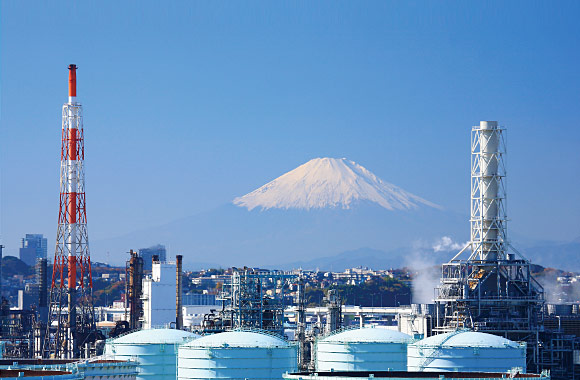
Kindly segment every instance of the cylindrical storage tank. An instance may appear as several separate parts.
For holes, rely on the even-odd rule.
[[[235,330],[202,337],[180,346],[178,352],[178,362],[177,379],[184,379],[273,379],[281,379],[283,373],[297,371],[297,346],[271,334],[258,330]]]
[[[396,331],[380,328],[374,328],[370,327],[343,331],[326,337],[316,342],[316,371],[385,371],[389,370],[402,371],[406,370],[407,364],[407,345],[414,340],[409,335]]]
[[[142,330],[125,335],[112,339],[108,339],[105,345],[105,355],[110,356],[118,360],[135,359],[139,364],[137,370],[137,379],[145,380],[148,379],[170,379],[174,380],[176,377],[176,364],[177,346],[191,339],[199,338],[199,335],[180,330],[170,329],[152,329],[150,330]]]
[[[466,330],[436,335],[408,345],[408,371],[445,372],[505,372],[517,367],[525,371],[526,365],[526,344],[512,341],[496,335]]]

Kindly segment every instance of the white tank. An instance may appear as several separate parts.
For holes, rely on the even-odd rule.
[[[206,336],[183,345],[179,347],[178,356],[178,368],[177,375],[178,379],[245,379],[249,380],[258,379],[281,379],[283,373],[297,371],[297,347],[278,337],[259,330],[235,330]]]
[[[384,371],[390,370],[403,371],[407,369],[407,345],[413,341],[409,335],[396,331],[380,328],[371,328],[352,329],[333,334],[317,341],[316,346],[316,371],[373,371],[377,370]]]
[[[420,371],[433,372],[437,371],[450,372],[505,372],[517,367],[525,371],[526,365],[526,343],[517,343],[496,335],[465,330],[455,332],[436,335],[408,345],[408,371]]]
[[[149,330],[142,330],[124,335],[114,339],[108,339],[105,346],[105,356],[109,356],[119,360],[135,359],[138,363],[136,379],[146,380],[149,379],[170,379],[174,380],[176,377],[176,364],[177,346],[191,339],[199,338],[199,335],[180,330],[170,329],[153,329]]]

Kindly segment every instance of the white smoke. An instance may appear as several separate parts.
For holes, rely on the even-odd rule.
[[[457,251],[465,247],[466,243],[462,244],[454,241],[450,236],[444,236],[431,243],[423,241],[416,241],[413,245],[411,253],[406,256],[405,264],[413,273],[412,289],[413,293],[412,303],[432,303],[435,295],[435,288],[440,285],[441,273],[441,264],[447,259],[441,255],[437,255],[434,253],[443,252]]]
[[[545,273],[544,275],[536,278],[539,283],[541,284],[544,289],[544,293],[545,299],[548,303],[554,304],[558,304],[562,302],[561,296],[562,292],[562,288],[557,279],[557,275],[553,273]]]
[[[559,276],[574,276],[574,273],[560,271],[547,268],[543,272],[536,275],[535,278],[542,286],[544,290],[544,296],[547,303],[554,304],[559,304],[569,302],[576,302],[580,297],[580,284],[576,278],[570,282],[565,281],[564,284],[557,280]]]
[[[411,269],[413,273],[412,282],[412,303],[432,303],[434,298],[435,293],[434,289],[439,285],[441,272],[431,251],[424,243],[416,241],[410,254],[406,256],[406,266]]]
[[[462,244],[457,242],[454,242],[452,238],[448,236],[443,236],[435,242],[432,246],[433,251],[436,252],[459,250],[460,250],[466,246],[467,242]]]

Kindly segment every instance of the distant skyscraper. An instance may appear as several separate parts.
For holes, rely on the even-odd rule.
[[[46,259],[47,257],[47,239],[41,234],[26,234],[25,238],[22,239],[22,246],[19,251],[20,259],[28,265],[32,266],[36,265],[36,261],[41,258]]]
[[[143,248],[139,249],[139,256],[143,258],[144,264],[144,270],[152,270],[152,260],[153,256],[157,255],[159,257],[159,261],[163,262],[166,261],[166,249],[164,245],[159,244],[148,248]]]

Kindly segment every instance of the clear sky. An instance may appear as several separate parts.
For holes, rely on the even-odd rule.
[[[469,214],[469,128],[482,120],[497,120],[508,129],[508,210],[512,232],[538,240],[572,240],[580,235],[580,1],[490,1],[304,2],[124,1],[6,1],[1,2],[0,50],[1,130],[1,239],[9,254],[14,254],[24,233],[44,233],[53,247],[58,212],[61,106],[67,99],[67,64],[78,64],[78,96],[85,110],[87,209],[90,239],[102,239],[166,222],[229,202],[314,157],[348,157],[384,179],[453,211]]]

